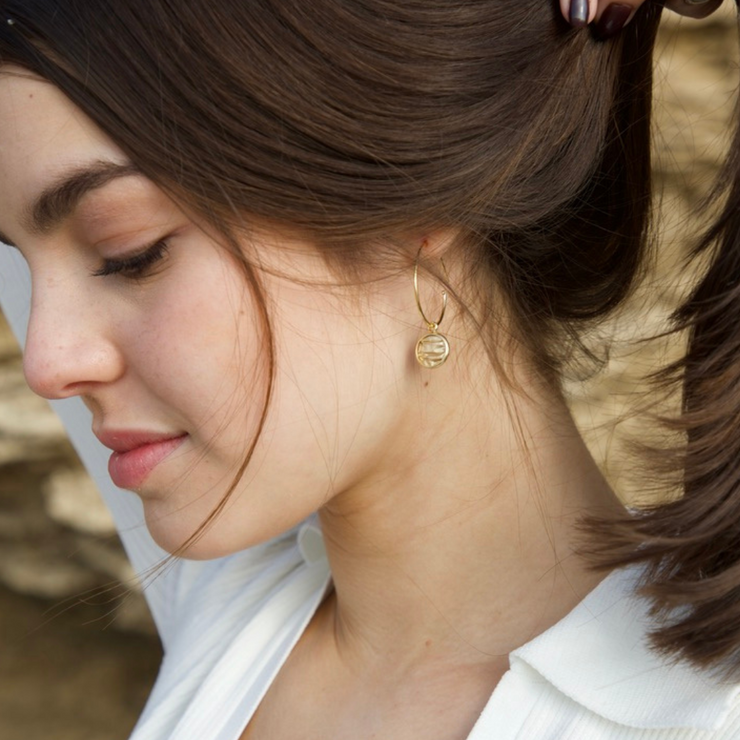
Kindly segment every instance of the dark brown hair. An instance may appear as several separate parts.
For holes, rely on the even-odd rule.
[[[674,315],[675,331],[688,333],[689,342],[685,356],[655,376],[659,388],[670,391],[675,384],[681,386],[683,402],[679,417],[662,419],[671,433],[682,436],[680,445],[648,451],[667,481],[679,474],[678,486],[682,495],[669,503],[642,510],[639,516],[595,524],[600,545],[596,554],[610,567],[639,562],[647,564],[642,591],[653,599],[654,612],[666,625],[653,635],[653,642],[661,651],[678,654],[702,666],[716,666],[736,678],[740,670],[740,116],[724,172],[706,205],[724,202],[718,217],[696,247],[694,258],[710,259],[702,278]]]
[[[555,376],[565,338],[612,310],[628,293],[643,262],[650,209],[650,117],[653,48],[660,3],[646,3],[622,35],[607,43],[565,26],[552,0],[248,0],[7,0],[1,7],[13,24],[0,22],[0,64],[15,63],[51,81],[109,135],[140,171],[228,236],[252,219],[283,224],[311,237],[337,265],[368,267],[387,255],[379,246],[413,229],[458,229],[472,278],[507,299],[521,340],[527,343],[541,370]],[[740,175],[730,177],[731,204],[705,244],[721,244],[715,265],[683,309],[680,319],[692,327],[692,342],[685,366],[686,497],[640,516],[601,524],[602,558],[619,565],[638,560],[649,564],[647,591],[668,620],[655,634],[655,644],[706,666],[736,653],[740,642],[740,434],[736,434],[740,391],[740,208]],[[740,172],[740,139],[731,170]],[[480,324],[485,333],[490,316],[483,313]],[[260,281],[250,272],[257,295]]]
[[[628,293],[641,258],[649,198],[649,154],[650,55],[657,18],[652,5],[618,44],[603,44],[567,28],[551,1],[441,0],[320,0],[230,1],[10,0],[1,6],[14,25],[0,24],[0,62],[19,64],[56,84],[114,140],[142,172],[222,229],[256,218],[290,225],[313,237],[327,252],[353,263],[372,260],[372,246],[414,228],[453,227],[467,235],[469,269],[497,276],[541,365],[556,365],[555,353],[545,340],[559,326],[602,316]]]

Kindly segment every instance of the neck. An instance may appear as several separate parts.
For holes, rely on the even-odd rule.
[[[334,497],[320,514],[336,589],[331,604],[332,637],[340,653],[356,664],[402,673],[433,661],[460,665],[501,663],[510,652],[560,620],[602,579],[577,552],[579,540],[577,525],[584,513],[602,513],[619,505],[586,448],[561,398],[552,392],[546,400],[509,393],[503,404],[501,392],[478,397],[467,384],[446,383],[441,391],[429,387],[397,438],[409,441],[385,453],[374,474]]]

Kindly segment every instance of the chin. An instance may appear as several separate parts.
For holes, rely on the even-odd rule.
[[[260,544],[281,533],[280,531],[250,537],[245,528],[236,533],[220,525],[221,521],[218,517],[204,527],[201,522],[194,522],[190,519],[177,521],[177,513],[158,514],[151,511],[151,507],[145,505],[145,522],[148,530],[156,544],[172,556],[188,560],[201,561],[221,558]]]
[[[148,528],[156,544],[172,556],[181,559],[197,561],[203,561],[216,559],[230,555],[243,548],[233,548],[225,547],[214,538],[209,536],[207,531],[186,545],[188,537],[178,537],[169,532]]]
[[[179,558],[202,561],[220,558],[257,546],[282,535],[302,523],[316,509],[302,506],[288,507],[275,505],[265,506],[260,504],[260,500],[268,497],[255,494],[248,506],[232,507],[229,503],[215,516],[209,520],[215,504],[209,502],[199,506],[176,500],[171,496],[160,498],[139,496],[143,501],[145,524],[155,543],[169,554]]]
[[[145,506],[145,520],[146,526],[155,543],[169,554],[175,557],[192,560],[206,560],[215,559],[230,554],[235,551],[224,546],[225,545],[212,530],[214,525],[208,526],[200,533],[193,537],[199,527],[174,521],[175,515],[171,514],[158,515],[151,512],[150,507]]]

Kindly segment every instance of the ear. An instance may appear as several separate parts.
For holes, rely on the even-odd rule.
[[[460,231],[456,229],[434,229],[407,235],[405,241],[408,246],[410,259],[414,262],[418,259],[424,262],[432,262],[447,257],[460,243]]]

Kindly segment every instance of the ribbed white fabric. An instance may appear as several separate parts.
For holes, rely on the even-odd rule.
[[[268,543],[225,558],[203,562],[176,560],[151,579],[144,577],[145,592],[166,651],[156,685],[130,740],[237,740],[325,594],[330,575],[318,526],[314,519]],[[644,603],[633,596],[636,570],[613,573],[562,621],[510,655],[510,668],[496,688],[467,740],[740,740],[740,688],[683,664],[671,664],[648,650],[645,636],[651,624]],[[145,527],[139,499],[115,488],[107,477],[107,454],[90,432],[90,416],[82,404],[73,399],[54,405],[68,428],[72,440],[111,508],[124,544],[136,570],[144,574],[167,557],[152,540]],[[28,311],[29,280],[23,261],[10,250],[0,247],[0,302],[17,335],[23,339]]]

